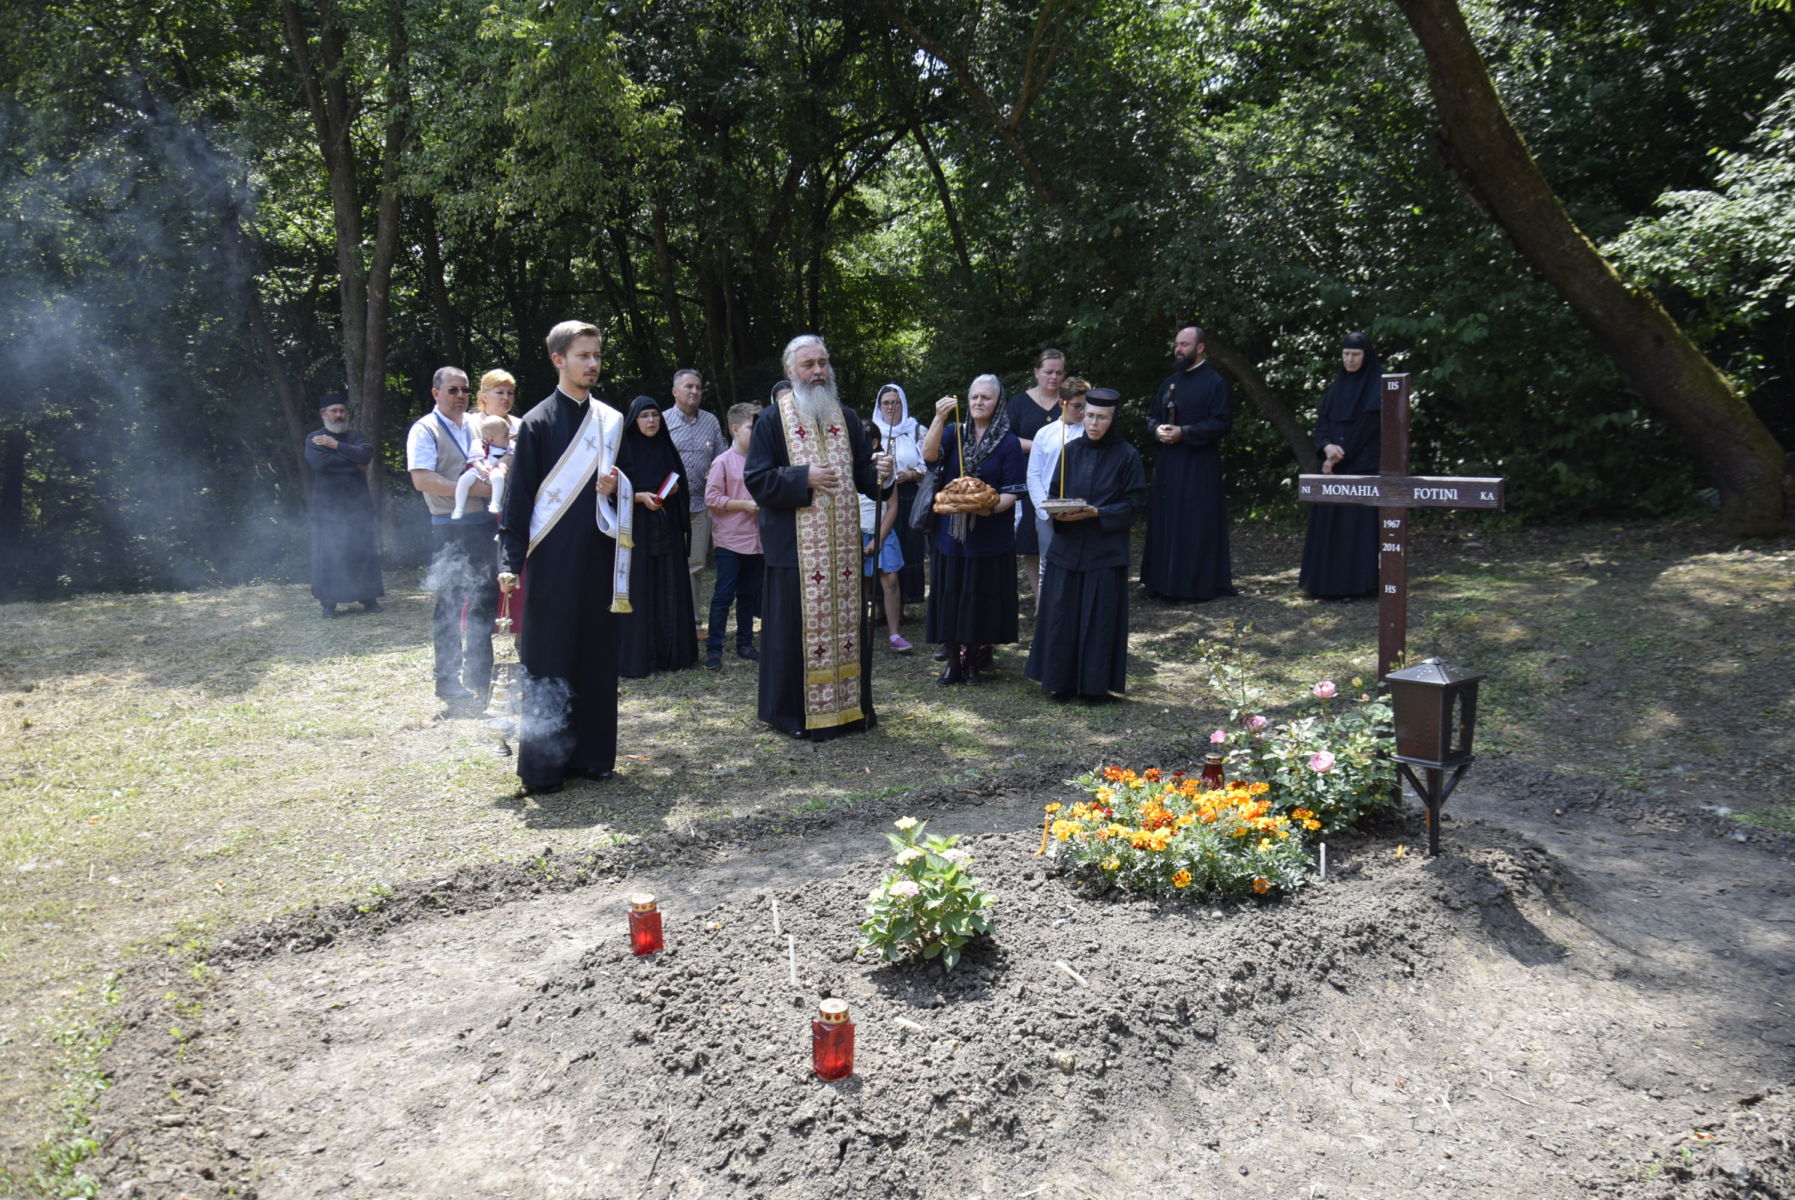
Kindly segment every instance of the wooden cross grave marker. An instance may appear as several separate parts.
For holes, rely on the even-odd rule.
[[[1408,476],[1410,375],[1403,373],[1383,375],[1380,432],[1381,466],[1379,475],[1299,474],[1298,499],[1303,503],[1373,505],[1379,508],[1379,602],[1378,679],[1402,667],[1406,652],[1408,582],[1407,577],[1407,511],[1412,508],[1435,507],[1498,510],[1504,508],[1504,478]]]

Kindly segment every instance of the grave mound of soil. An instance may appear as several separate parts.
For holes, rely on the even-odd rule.
[[[318,910],[237,932],[204,985],[170,967],[136,973],[112,1060],[101,1167],[119,1195],[258,1196],[1359,1196],[1680,1198],[1788,1195],[1791,1055],[1788,847],[1630,819],[1622,804],[1590,804],[1579,781],[1530,777],[1522,798],[1498,769],[1455,796],[1445,856],[1427,860],[1415,814],[1365,838],[1330,843],[1330,878],[1283,901],[1223,906],[1084,894],[1035,855],[1049,779],[1019,776],[978,796],[945,792],[717,837],[656,840],[575,864],[506,865],[407,886],[377,905]],[[931,833],[957,833],[998,901],[998,932],[952,972],[855,959],[856,923],[889,855],[881,832],[903,811],[931,819]],[[822,996],[847,998],[859,1033],[855,1075],[823,1084],[809,1070],[809,1019]],[[623,896],[639,889],[660,895],[668,949],[644,960],[627,952]]]

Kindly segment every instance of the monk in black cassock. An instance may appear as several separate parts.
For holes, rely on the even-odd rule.
[[[1053,536],[1044,557],[1040,614],[1025,673],[1056,700],[1078,695],[1099,699],[1125,690],[1129,618],[1128,575],[1131,525],[1148,504],[1148,488],[1141,454],[1113,431],[1120,393],[1106,387],[1087,391],[1083,437],[1068,442],[1063,453],[1065,496],[1085,499],[1087,508],[1054,515]]]
[[[618,492],[617,473],[606,457],[582,476],[549,486],[545,498],[562,510],[531,550],[532,524],[543,483],[570,448],[588,415],[590,394],[598,379],[602,342],[597,327],[578,322],[562,322],[548,336],[548,349],[560,377],[557,390],[522,417],[515,439],[499,535],[499,586],[508,595],[526,569],[525,608],[518,648],[523,674],[516,771],[526,792],[547,793],[561,790],[567,777],[607,779],[614,771],[617,735],[617,626],[612,610],[616,541],[597,526],[599,501]],[[598,415],[607,417],[612,438],[620,436],[622,415],[600,401]],[[604,431],[596,421],[586,426],[588,435],[602,440]]]
[[[691,534],[684,463],[663,418],[658,400],[639,395],[628,408],[615,465],[632,483],[634,508],[630,570],[630,613],[617,615],[620,676],[639,679],[657,671],[680,670],[697,664],[697,650],[693,630],[692,588],[687,559]],[[670,474],[679,477],[676,490],[664,503],[654,495]]]
[[[762,643],[759,671],[758,717],[780,730],[816,741],[873,727],[871,629],[863,598],[858,493],[878,498],[881,481],[891,478],[891,457],[873,456],[859,417],[840,404],[825,345],[816,335],[801,335],[787,345],[782,363],[793,387],[755,420],[744,470],[744,484],[760,507],[759,525],[764,557]]]
[[[1148,527],[1140,577],[1149,594],[1170,601],[1200,601],[1237,594],[1231,582],[1227,511],[1224,496],[1219,445],[1232,426],[1232,407],[1228,389],[1218,372],[1205,361],[1204,331],[1194,326],[1179,330],[1174,348],[1175,370],[1159,387],[1149,411],[1149,431],[1160,444],[1155,456]]]
[[[1381,464],[1381,363],[1369,336],[1355,331],[1343,339],[1342,366],[1320,402],[1315,438],[1322,474],[1377,474]],[[1317,599],[1347,599],[1376,593],[1379,579],[1378,509],[1355,505],[1310,505],[1309,523],[1299,580],[1302,590]]]
[[[338,603],[359,602],[368,613],[382,611],[377,599],[384,591],[375,532],[375,511],[366,476],[375,450],[366,437],[351,426],[343,396],[333,394],[323,397],[319,407],[324,426],[305,437],[304,456],[313,478],[310,502],[311,558],[311,590],[326,618],[335,617]]]

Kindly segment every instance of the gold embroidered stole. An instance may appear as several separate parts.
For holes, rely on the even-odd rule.
[[[819,427],[806,421],[789,391],[779,402],[789,463],[794,466],[833,465],[848,484],[846,493],[834,496],[816,491],[813,504],[795,511],[801,603],[806,729],[831,728],[864,718],[860,703],[861,578],[862,564],[858,501],[851,487],[854,476],[850,439],[844,421],[838,417]]]

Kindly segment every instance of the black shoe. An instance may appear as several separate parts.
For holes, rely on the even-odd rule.
[[[560,781],[550,784],[532,785],[526,784],[520,786],[520,795],[548,795],[562,792],[565,788],[565,781]]]
[[[609,769],[570,767],[565,770],[566,777],[598,781],[608,780],[613,777],[614,771]]]
[[[757,662],[760,660],[760,656],[756,648],[751,645],[737,647],[735,652],[738,657],[748,661]]]
[[[449,703],[463,702],[475,698],[476,693],[458,684],[444,684],[437,687],[436,692],[437,698]]]
[[[940,662],[945,662],[948,658],[948,647],[944,644],[936,650],[936,652],[932,655],[933,661]]]
[[[951,661],[936,682],[939,685],[944,686],[963,683],[967,681],[966,676],[958,661]]]
[[[704,665],[707,670],[720,670],[722,667],[722,658],[720,650],[708,650],[705,657]]]
[[[362,611],[366,613],[379,613],[385,611],[377,600],[370,599],[362,602]]]

